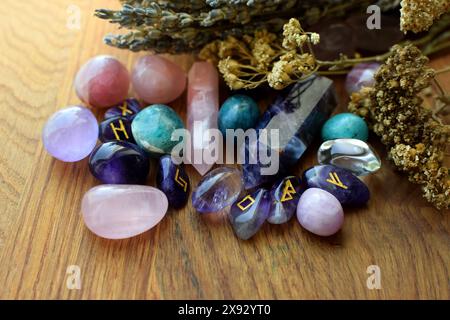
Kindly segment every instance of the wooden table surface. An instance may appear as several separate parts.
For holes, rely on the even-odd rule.
[[[93,17],[94,8],[119,6],[116,0],[2,0],[0,6],[0,101],[2,119],[0,126],[0,253],[0,298],[77,299],[198,299],[314,299],[318,298],[333,299],[449,299],[449,213],[435,211],[422,197],[419,187],[412,185],[385,160],[382,170],[366,180],[372,193],[372,199],[366,208],[346,210],[346,220],[342,231],[330,238],[319,238],[302,229],[295,219],[285,225],[277,226],[267,225],[250,241],[238,241],[225,218],[203,219],[190,206],[180,211],[169,211],[165,219],[155,228],[138,237],[122,241],[108,241],[95,236],[84,226],[80,214],[80,204],[83,194],[98,183],[89,173],[86,160],[73,164],[65,164],[50,157],[43,148],[40,136],[45,121],[54,112],[67,105],[79,103],[73,89],[73,78],[79,67],[90,58],[99,54],[113,54],[130,67],[140,54],[110,48],[103,44],[102,35],[116,31],[116,27]],[[382,288],[372,290],[367,287],[368,267],[372,265],[379,266]],[[79,266],[81,290],[67,288],[69,266]],[[299,165],[298,172],[314,164],[316,143]],[[449,65],[450,56],[442,56],[433,61],[435,68]],[[185,97],[171,105],[185,117]],[[176,60],[187,70],[193,61],[191,57],[183,56]],[[370,140],[385,159],[385,152],[374,136]],[[194,186],[200,177],[189,167],[188,171]],[[338,81],[342,98],[340,110],[344,110],[347,100]],[[440,78],[446,88],[450,90],[449,75]],[[76,24],[77,10],[80,14],[81,22],[78,29]],[[154,184],[155,167],[148,182]]]

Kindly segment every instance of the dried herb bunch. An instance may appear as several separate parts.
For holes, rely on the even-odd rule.
[[[428,60],[417,47],[410,45],[402,46],[396,45],[391,50],[393,54],[378,71],[375,77],[376,83],[373,88],[364,88],[358,93],[353,94],[349,106],[349,110],[365,118],[375,133],[381,137],[381,141],[388,147],[388,154],[398,169],[407,173],[410,181],[423,185],[424,197],[439,209],[450,209],[450,181],[449,170],[444,164],[446,150],[450,142],[450,126],[441,123],[433,118],[433,112],[423,107],[423,100],[420,95],[424,88],[429,87],[435,76],[434,70],[426,66]]]
[[[409,31],[418,32],[428,30],[437,19],[443,14],[450,11],[450,0],[401,0],[401,20],[400,22],[401,30],[405,32]]]
[[[270,87],[279,90],[314,73],[329,75],[345,74],[356,64],[363,62],[374,61],[383,62],[391,55],[391,51],[376,56],[351,58],[344,55],[334,61],[322,61],[315,58],[314,51],[314,45],[320,42],[320,36],[316,33],[306,32],[302,27],[297,19],[292,18],[283,27],[282,37],[278,37],[275,33],[268,33],[265,29],[257,31],[252,35],[246,35],[241,38],[230,36],[223,40],[216,40],[206,45],[199,53],[199,58],[210,61],[218,65],[219,70],[227,84],[232,90],[247,89],[253,89],[267,82]],[[412,42],[422,47],[425,53],[429,55],[437,51],[450,47],[450,16],[446,16],[435,24],[426,35]]]
[[[375,1],[371,0],[348,0],[344,1],[328,0],[191,0],[169,1],[159,0],[155,1],[145,0],[120,0],[123,5],[122,10],[96,9],[96,16],[117,24],[122,28],[130,29],[130,33],[119,35],[109,35],[105,37],[105,42],[110,45],[135,51],[150,50],[159,53],[176,53],[197,51],[209,42],[219,39],[223,39],[230,35],[240,38],[246,35],[253,35],[254,31],[258,29],[270,30],[276,33],[282,30],[283,25],[292,17],[300,17],[305,24],[312,24],[327,16],[343,16],[351,10],[358,8],[366,8]],[[389,9],[393,6],[398,5],[399,0],[379,0],[379,5],[385,9]]]

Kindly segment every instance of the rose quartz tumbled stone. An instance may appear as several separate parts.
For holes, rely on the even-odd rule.
[[[314,234],[321,236],[329,236],[334,234],[341,229],[344,221],[344,216],[343,209],[339,201],[330,193],[321,189],[315,188],[310,188],[303,193],[299,201],[297,208],[297,216],[298,220],[303,227]]]
[[[168,202],[167,198],[163,192],[153,187],[138,185],[100,185],[89,190],[83,197],[81,210],[84,221],[86,225],[92,232],[101,237],[109,239],[123,239],[132,237],[140,234],[150,229],[156,225],[162,220],[166,213],[168,208]]]
[[[154,55],[148,55],[140,58],[135,65],[132,74],[132,82],[134,90],[139,98],[150,104],[166,104],[173,101],[177,98],[184,92],[186,85],[186,75],[180,67],[168,60],[162,57]]]
[[[98,56],[93,58],[83,65],[77,74],[75,80],[75,87],[78,97],[84,102],[94,107],[103,108],[110,107],[124,101],[127,97],[130,85],[130,76],[128,71],[124,65],[114,57],[108,56]]]

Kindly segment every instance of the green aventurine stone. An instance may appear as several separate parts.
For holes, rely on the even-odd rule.
[[[179,141],[171,141],[172,133],[177,129],[184,129],[184,125],[181,119],[173,109],[165,105],[155,104],[144,109],[136,115],[132,123],[132,133],[138,145],[151,154],[155,156],[159,156],[163,154],[168,154],[172,151],[173,147],[179,143]]]

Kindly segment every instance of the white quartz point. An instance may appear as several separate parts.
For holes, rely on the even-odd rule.
[[[216,68],[210,62],[196,62],[189,71],[188,78],[187,128],[191,134],[190,152],[186,158],[186,162],[191,163],[194,167],[202,176],[207,173],[218,159],[219,155],[222,150],[217,150],[215,140],[208,135],[209,129],[218,129],[219,95],[219,76]],[[214,152],[215,148],[218,152]]]
[[[89,190],[83,197],[81,210],[84,221],[86,225],[92,232],[101,237],[109,239],[123,239],[132,237],[140,234],[152,228],[160,222],[166,214],[168,207],[168,200],[164,193],[153,187],[137,185],[100,185]]]

